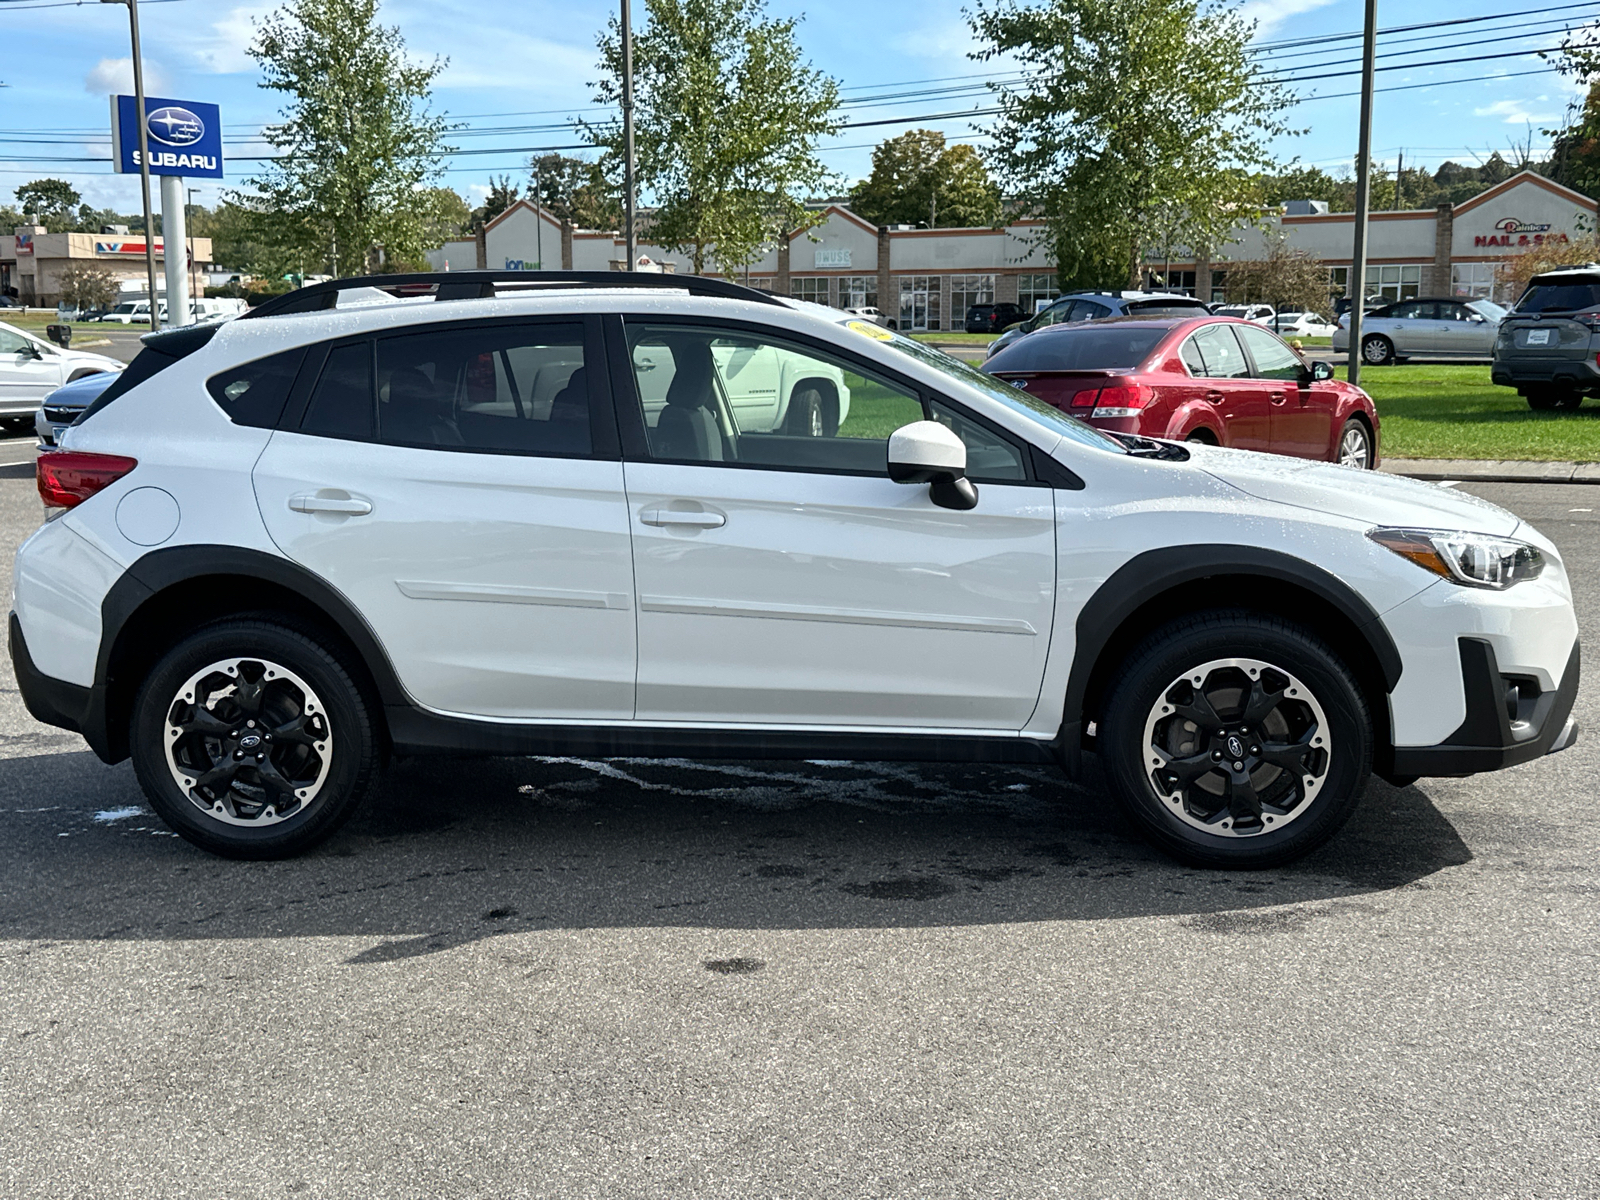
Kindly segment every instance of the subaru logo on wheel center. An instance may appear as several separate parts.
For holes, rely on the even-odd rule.
[[[196,114],[185,108],[174,106],[169,106],[154,110],[148,115],[146,124],[148,133],[157,140],[172,146],[188,146],[197,142],[205,135],[205,125]]]
[[[253,733],[245,734],[240,740],[239,745],[241,749],[249,750],[254,749],[261,744],[262,740],[260,735]]]
[[[1227,740],[1226,745],[1227,753],[1229,757],[1237,760],[1243,757],[1244,747],[1242,740],[1236,735],[1230,735]]]

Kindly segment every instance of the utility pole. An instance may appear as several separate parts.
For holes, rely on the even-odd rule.
[[[1403,151],[1399,151],[1397,162],[1394,209],[1398,211],[1403,209],[1402,197],[1403,181],[1403,164],[1404,160]]]
[[[622,102],[624,133],[625,171],[624,221],[627,264],[626,269],[631,272],[637,269],[637,253],[635,223],[635,165],[631,25],[630,0],[621,0]]]
[[[533,169],[535,193],[534,198],[536,213],[536,252],[538,260],[538,269],[543,271],[542,250],[542,228],[544,221],[544,213],[542,199],[541,174],[539,159],[536,155],[533,160]]]
[[[137,0],[101,0],[106,3],[126,3],[130,15],[132,64],[135,92],[138,148],[146,249],[147,283],[149,294],[150,327],[152,331],[160,329],[156,276],[154,240],[155,234],[152,212],[148,144]]]
[[[186,265],[186,272],[192,284],[195,268],[193,249],[193,236],[191,215],[188,210],[193,204],[193,196],[200,189],[194,188],[186,188],[184,208],[185,226],[188,239]],[[201,296],[196,296],[195,300],[203,297],[203,288],[200,288]]]
[[[1370,174],[1371,129],[1375,71],[1375,50],[1377,22],[1377,0],[1366,0],[1356,195],[1355,199],[1354,240],[1349,286],[1355,290],[1351,308],[1347,376],[1350,384],[1359,384],[1361,360],[1361,335],[1364,311]]]

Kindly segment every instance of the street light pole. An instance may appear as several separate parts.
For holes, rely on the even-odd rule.
[[[631,25],[630,0],[621,0],[622,97],[625,162],[625,188],[624,205],[625,245],[627,260],[626,270],[635,272],[637,254],[635,224],[635,165]]]
[[[1376,19],[1376,0],[1366,0],[1355,211],[1353,252],[1347,295],[1354,289],[1354,297],[1350,311],[1350,340],[1348,350],[1347,379],[1352,384],[1360,384],[1362,319],[1364,312],[1370,177],[1371,133],[1375,67]]]
[[[137,134],[146,249],[147,283],[149,294],[150,328],[154,331],[160,329],[157,291],[154,243],[155,235],[152,212],[148,147],[137,0],[101,0],[105,3],[126,3],[130,16],[133,73],[136,105]]]
[[[192,217],[189,211],[193,204],[192,197],[200,189],[194,188],[186,188],[184,205],[185,227],[188,240],[187,249],[186,268],[192,287],[196,277],[193,247]],[[195,299],[203,298],[198,295]]]

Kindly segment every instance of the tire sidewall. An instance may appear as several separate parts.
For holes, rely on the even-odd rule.
[[[350,675],[336,657],[306,633],[257,621],[231,621],[201,630],[168,652],[151,671],[138,691],[130,726],[130,748],[135,770],[148,800],[169,826],[187,840],[214,853],[236,858],[265,859],[296,855],[332,834],[353,812],[373,781],[377,766],[372,723],[367,704]],[[188,798],[172,777],[165,752],[168,713],[181,685],[206,664],[233,657],[268,659],[299,674],[319,696],[334,739],[329,771],[320,793],[305,812],[261,828],[224,824],[209,817]]]
[[[1331,651],[1309,633],[1271,619],[1237,615],[1178,623],[1156,633],[1132,654],[1106,704],[1100,751],[1110,784],[1141,831],[1169,854],[1196,865],[1244,868],[1272,867],[1302,856],[1334,835],[1354,810],[1372,769],[1371,718],[1354,680]],[[1176,818],[1155,791],[1146,771],[1145,720],[1164,688],[1200,663],[1221,658],[1253,658],[1280,666],[1309,687],[1327,716],[1334,748],[1324,784],[1302,815],[1277,830],[1240,839],[1208,835]]]
[[[1373,455],[1373,441],[1371,433],[1365,423],[1358,418],[1352,416],[1345,423],[1340,432],[1335,461],[1342,463],[1344,442],[1352,427],[1360,429],[1365,440],[1366,448],[1364,458],[1361,469],[1370,470],[1372,465]]]
[[[1362,347],[1362,359],[1364,364],[1373,366],[1386,365],[1394,360],[1394,352],[1392,346],[1385,337],[1373,336],[1363,339]],[[1380,356],[1376,358],[1372,357],[1371,350],[1374,346],[1381,350]]]

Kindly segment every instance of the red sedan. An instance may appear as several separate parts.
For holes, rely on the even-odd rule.
[[[1252,323],[1226,317],[1130,317],[1043,328],[1016,341],[983,364],[983,370],[1103,430],[1305,457],[1368,469],[1378,465],[1379,420],[1371,399],[1359,388],[1334,379],[1328,363],[1307,361],[1271,331]]]

